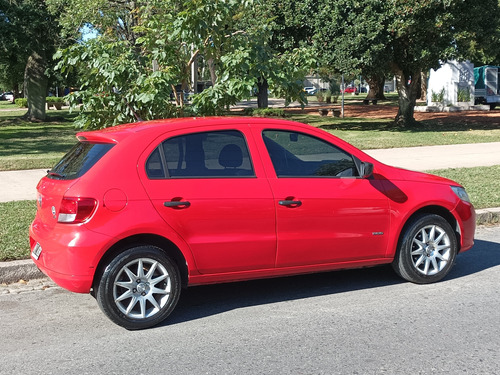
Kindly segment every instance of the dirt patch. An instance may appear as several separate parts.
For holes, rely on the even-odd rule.
[[[417,121],[437,120],[438,123],[473,124],[496,125],[500,128],[500,109],[496,109],[491,111],[472,111],[450,112],[415,112],[414,116]],[[389,119],[394,119],[398,111],[398,107],[390,105],[346,105],[344,108],[345,117],[358,118]],[[319,115],[318,109],[309,107],[303,110],[310,114]],[[340,106],[335,105],[329,108],[340,109]]]

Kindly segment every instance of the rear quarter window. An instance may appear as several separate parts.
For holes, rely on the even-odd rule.
[[[64,180],[69,180],[78,178],[82,176],[104,156],[114,145],[109,143],[101,143],[79,142],[47,173],[49,178]]]

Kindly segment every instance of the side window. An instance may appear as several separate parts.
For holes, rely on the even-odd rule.
[[[254,176],[253,168],[245,138],[239,131],[230,130],[228,131],[219,131],[195,133],[174,137],[166,140],[151,154],[146,163],[146,171],[149,178],[192,178],[235,177]]]
[[[318,138],[302,133],[277,130],[265,130],[263,133],[263,138],[273,164],[276,173],[278,177],[353,177],[358,176],[356,165],[351,155],[331,144]]]

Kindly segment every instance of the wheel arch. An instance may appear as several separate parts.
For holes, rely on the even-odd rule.
[[[406,220],[404,224],[400,229],[394,253],[395,254],[401,242],[403,236],[407,228],[410,224],[416,217],[421,216],[428,214],[434,214],[440,216],[446,220],[450,225],[453,229],[456,237],[458,247],[457,252],[459,252],[461,247],[461,238],[460,229],[458,225],[458,221],[450,211],[444,207],[436,205],[431,205],[420,208],[409,216]]]
[[[155,234],[137,234],[122,239],[110,247],[101,258],[97,266],[94,275],[92,286],[93,290],[91,294],[95,294],[95,288],[108,263],[119,254],[131,248],[138,246],[143,246],[148,245],[157,247],[167,255],[173,259],[178,267],[181,278],[182,287],[188,286],[189,274],[187,262],[182,252],[173,242],[166,238]]]

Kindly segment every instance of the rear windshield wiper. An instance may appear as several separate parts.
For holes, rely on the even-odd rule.
[[[60,174],[60,173],[49,170],[48,169],[47,174],[50,176],[58,178],[64,178],[67,177],[63,174]]]

